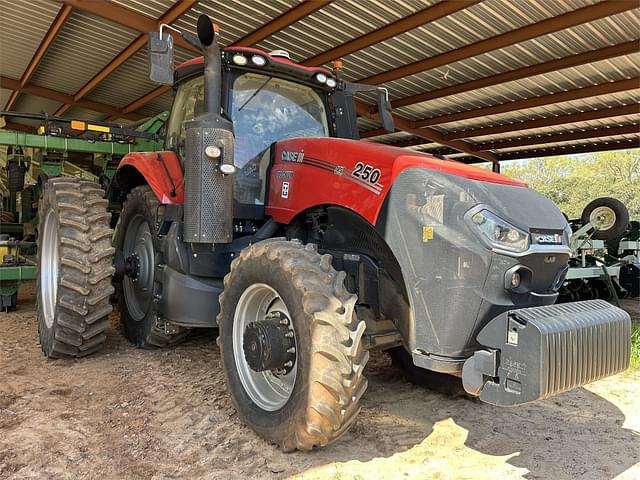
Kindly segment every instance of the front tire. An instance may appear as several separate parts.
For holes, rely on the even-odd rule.
[[[181,327],[167,326],[158,321],[159,313],[154,310],[154,296],[161,295],[162,286],[155,277],[156,266],[162,262],[162,253],[159,248],[155,216],[160,204],[155,194],[147,184],[132,189],[124,203],[117,228],[116,243],[118,254],[126,262],[127,270],[119,285],[118,297],[121,320],[125,335],[129,341],[141,348],[163,347],[173,345],[183,340],[189,331]]]
[[[232,264],[230,273],[225,277],[223,293],[220,297],[221,310],[218,317],[223,366],[229,391],[241,419],[262,437],[288,451],[296,449],[308,450],[316,446],[324,446],[336,439],[350,427],[359,412],[359,402],[368,384],[362,373],[369,356],[361,343],[366,323],[357,319],[355,312],[356,297],[344,288],[345,273],[332,269],[330,255],[320,255],[314,245],[304,245],[296,240],[272,239],[260,242],[244,250]],[[256,331],[256,325],[272,322],[274,317],[291,329],[281,329],[295,344],[293,357],[283,357],[290,370],[281,367],[258,371],[250,367],[247,350],[247,326]],[[263,349],[278,357],[275,347],[286,339],[276,339]],[[291,343],[285,343],[286,352],[291,352]],[[282,328],[271,323],[272,329]]]
[[[105,331],[108,326],[108,315],[113,310],[109,301],[114,289],[110,281],[113,273],[112,261],[114,250],[111,244],[112,231],[109,227],[111,215],[106,209],[108,201],[104,198],[104,192],[97,184],[76,178],[59,177],[51,179],[45,184],[39,208],[38,283],[37,315],[40,343],[43,352],[48,358],[81,357],[98,350],[106,339]]]

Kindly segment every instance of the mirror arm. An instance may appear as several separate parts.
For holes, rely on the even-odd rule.
[[[173,31],[179,34],[184,40],[195,48],[199,50],[203,50],[203,46],[197,37],[189,32],[180,30],[170,25],[166,24],[161,24],[159,30],[161,40],[163,37],[163,29],[165,28]]]

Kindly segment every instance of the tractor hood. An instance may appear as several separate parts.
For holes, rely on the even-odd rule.
[[[280,217],[279,212],[290,211],[279,220],[288,222],[296,213],[313,206],[327,203],[340,205],[358,213],[374,225],[378,222],[384,202],[401,175],[408,170],[417,171],[415,176],[418,202],[425,197],[426,191],[423,185],[433,181],[442,187],[450,202],[455,191],[457,208],[470,208],[477,204],[487,204],[497,213],[501,212],[523,229],[537,228],[563,231],[567,223],[560,211],[547,199],[527,188],[526,183],[480,168],[449,160],[442,160],[427,154],[370,142],[331,138],[295,138],[276,142],[274,149],[274,165],[268,205],[271,210],[270,214]],[[282,196],[282,182],[286,184],[286,198]],[[303,167],[308,167],[316,171],[308,171],[297,173]]]

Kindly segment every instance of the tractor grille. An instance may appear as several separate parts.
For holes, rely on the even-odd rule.
[[[222,159],[212,160],[204,154],[206,147],[213,145],[221,148],[225,159],[228,163],[233,163],[233,133],[226,129],[193,127],[187,129],[186,140],[185,189],[184,220],[185,241],[193,243],[229,243],[232,239],[233,215],[233,177],[221,174],[218,167]]]

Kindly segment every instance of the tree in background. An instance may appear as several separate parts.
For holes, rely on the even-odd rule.
[[[640,149],[632,149],[580,155],[563,156],[502,163],[502,174],[527,182],[531,188],[539,192],[551,200],[571,218],[579,218],[584,207],[592,200],[599,197],[614,197],[623,202],[628,208],[631,219],[640,219]]]

